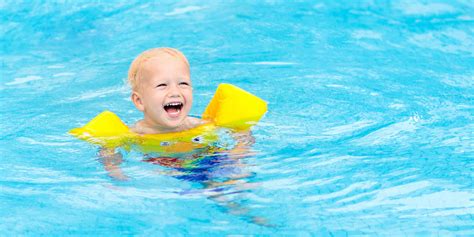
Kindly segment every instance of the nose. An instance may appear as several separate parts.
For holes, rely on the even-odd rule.
[[[180,97],[181,94],[180,93],[179,87],[177,85],[173,85],[169,87],[168,95],[171,99],[172,98]]]

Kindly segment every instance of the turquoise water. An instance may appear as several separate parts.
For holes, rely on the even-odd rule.
[[[381,235],[474,235],[473,159],[474,155],[474,4],[469,0],[445,1],[417,1],[295,1],[234,1],[132,2],[48,1],[40,3],[9,1],[0,1],[1,70],[0,93],[0,235],[174,235],[192,235],[265,234],[310,236]],[[193,116],[201,114],[219,83],[232,83],[268,100],[269,111],[252,132],[255,142],[244,151],[217,155],[201,154],[205,162],[195,165],[192,170],[181,170],[150,162],[150,157],[136,152],[122,152],[123,160],[120,167],[128,182],[110,178],[97,153],[98,148],[67,135],[69,129],[80,126],[105,109],[112,110],[130,125],[142,116],[131,104],[125,79],[130,61],[143,50],[160,46],[174,47],[183,51],[190,61],[194,91]],[[192,179],[182,173],[190,175],[209,174],[206,178]]]

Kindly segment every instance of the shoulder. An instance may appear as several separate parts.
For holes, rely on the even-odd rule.
[[[188,117],[188,122],[192,125],[196,126],[201,125],[207,123],[206,121],[196,117]]]
[[[208,123],[208,121],[204,120],[201,119],[196,117],[192,117],[188,116],[188,118],[186,120],[186,129],[190,129],[198,126],[201,125]]]
[[[140,133],[141,129],[142,131],[140,124],[139,125],[140,121],[137,121],[136,123],[130,126],[129,127],[130,131],[134,132],[135,133]]]
[[[152,130],[143,124],[143,120],[138,120],[134,125],[130,126],[129,127],[130,131],[135,132],[133,133],[141,134],[154,133],[154,131],[150,131]]]

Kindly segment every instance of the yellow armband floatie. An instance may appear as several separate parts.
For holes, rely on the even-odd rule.
[[[117,115],[109,111],[102,112],[83,127],[70,130],[69,133],[79,138],[94,144],[109,148],[118,147],[124,147],[129,150],[132,145],[137,147],[143,152],[163,152],[167,153],[184,152],[188,152],[194,149],[207,146],[218,139],[216,132],[216,127],[224,127],[236,130],[243,130],[248,129],[253,125],[257,123],[267,110],[267,105],[265,101],[235,86],[228,84],[220,84],[214,96],[203,113],[202,118],[211,122],[189,130],[179,132],[162,134],[147,134],[143,135],[132,132],[120,119]]]

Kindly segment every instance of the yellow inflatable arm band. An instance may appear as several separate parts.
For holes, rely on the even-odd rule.
[[[136,146],[143,152],[163,152],[167,153],[182,152],[188,152],[194,149],[207,146],[208,144],[217,140],[216,126],[229,128],[235,130],[243,130],[248,129],[253,125],[257,123],[267,110],[267,103],[261,99],[244,90],[229,84],[220,84],[212,99],[203,113],[202,118],[211,122],[192,129],[180,132],[161,134],[148,134],[142,135],[132,132],[121,120],[117,115],[109,111],[105,111],[99,114],[84,126],[70,130],[69,133],[80,139],[105,147],[112,148],[122,146],[129,150],[131,146]]]

